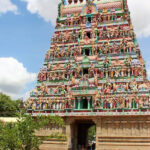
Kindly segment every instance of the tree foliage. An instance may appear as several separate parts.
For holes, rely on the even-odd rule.
[[[21,120],[21,118],[15,123],[10,123],[6,124],[0,123],[0,149],[3,150],[27,150],[36,149],[38,150],[39,144],[41,143],[40,139],[36,136],[35,135],[35,130],[39,130],[43,127],[51,125],[55,125],[63,127],[64,126],[64,122],[63,119],[57,116],[56,117],[46,116],[48,117],[42,116],[41,116],[34,118],[31,116],[24,116]]]
[[[21,141],[20,136],[18,132],[18,126],[16,124],[12,123],[10,123],[3,125],[1,123],[0,138],[0,149],[5,150],[19,150],[21,147],[22,142]]]
[[[96,126],[94,125],[90,127],[88,131],[88,140],[91,141],[93,140],[95,135],[96,135]]]
[[[57,116],[39,116],[35,118],[29,115],[22,115],[24,114],[24,110],[22,106],[21,108],[21,102],[20,100],[14,101],[8,96],[4,94],[0,93],[0,117],[17,117],[18,115],[18,121],[15,123],[8,123],[0,122],[0,150],[25,150],[38,149],[40,143],[42,139],[40,139],[36,136],[35,135],[35,130],[39,130],[44,127],[47,126],[52,126],[56,127],[56,126],[60,127],[64,127],[64,120],[61,118]]]
[[[10,97],[4,94],[0,93],[0,117],[15,117],[18,112],[19,112],[19,108],[20,100],[13,101]]]

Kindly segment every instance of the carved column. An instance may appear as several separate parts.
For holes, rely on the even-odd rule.
[[[80,110],[80,104],[81,100],[79,98],[78,100],[78,110]]]
[[[90,108],[90,100],[88,98],[88,111]]]
[[[73,147],[72,142],[72,126],[74,119],[70,119],[72,118],[68,119],[70,118],[66,119],[66,129],[67,143],[67,150],[72,150],[72,145]]]
[[[99,138],[102,134],[102,123],[101,118],[99,118],[95,119],[97,118],[93,119],[93,120],[96,125],[96,150],[99,149],[99,141],[98,140]]]

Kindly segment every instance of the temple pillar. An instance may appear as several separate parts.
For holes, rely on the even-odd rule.
[[[67,143],[67,150],[71,150],[71,127],[70,123],[67,123],[66,125],[66,129]]]
[[[88,98],[88,111],[90,108],[90,100]]]
[[[94,118],[93,121],[95,123],[96,127],[96,150],[100,149],[100,145],[98,144],[99,142],[98,143],[99,137],[100,136],[102,135],[102,125],[101,118]]]
[[[73,141],[72,143],[73,136],[72,138],[73,133],[72,135],[73,130],[73,126],[72,125],[74,120],[72,119],[67,119],[66,122],[66,130],[67,142],[67,146],[66,150],[72,150],[73,148]]]
[[[79,98],[78,100],[78,110],[80,110],[80,104],[81,100]]]

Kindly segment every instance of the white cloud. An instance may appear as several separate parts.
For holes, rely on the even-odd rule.
[[[29,91],[20,96],[20,98],[22,98],[25,102],[30,96],[30,92],[32,91]]]
[[[4,14],[8,12],[9,11],[10,11],[16,14],[18,9],[16,5],[11,2],[11,0],[0,0],[0,14]]]
[[[130,8],[132,20],[135,28],[136,34],[137,32],[138,37],[146,37],[150,36],[150,18],[149,20],[150,16],[150,0],[128,0],[129,10]]]
[[[149,80],[150,80],[150,67],[147,71],[147,75]]]
[[[146,64],[146,66],[147,76],[150,81],[150,61],[149,60],[145,62]]]
[[[34,73],[29,73],[25,67],[24,67],[22,63],[19,62],[15,59],[11,57],[7,58],[0,58],[0,91],[6,94],[7,94],[13,98],[19,98],[20,95],[25,88],[27,84],[32,82],[35,81],[36,77],[36,74]]]
[[[37,13],[40,17],[44,18],[45,21],[51,21],[54,25],[56,22],[56,18],[58,14],[58,5],[60,1],[61,0],[21,0],[27,2],[27,7],[28,11],[29,11],[33,14]]]

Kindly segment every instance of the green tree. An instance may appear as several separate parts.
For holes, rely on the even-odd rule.
[[[4,125],[1,124],[0,137],[0,149],[5,150],[20,150],[22,146],[22,144],[19,133],[18,132],[18,126],[16,124],[12,123],[8,123]]]
[[[88,131],[88,140],[91,141],[92,141],[94,137],[96,134],[96,126],[94,125],[90,127]]]
[[[13,101],[10,97],[2,93],[0,93],[0,117],[15,117],[18,112],[19,112],[19,108],[20,100]]]
[[[24,120],[18,121],[18,124],[19,130],[21,137],[20,137],[24,146],[24,149],[27,150],[34,149],[32,148],[38,149],[38,147],[40,143],[40,141],[36,135],[35,137],[35,130],[39,130],[43,127],[46,126],[50,126],[50,125],[62,127],[64,126],[64,120],[61,118],[57,116],[41,116],[34,118],[31,116],[26,116]]]
[[[31,116],[25,116],[21,119],[20,117],[17,122],[18,123],[12,123],[6,124],[0,123],[0,149],[5,150],[25,150],[38,149],[39,145],[41,142],[41,140],[36,136],[35,135],[35,130],[39,130],[43,127],[52,125],[57,126],[55,125],[64,127],[64,123],[63,119],[57,116],[52,116],[54,117],[48,116],[47,117],[43,116],[34,118]]]

